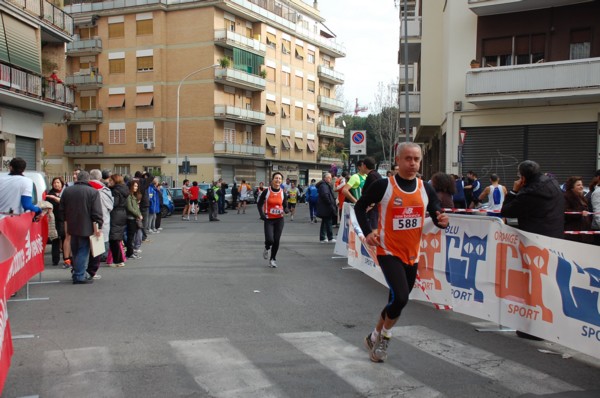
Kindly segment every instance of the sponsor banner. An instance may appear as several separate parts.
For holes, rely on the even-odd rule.
[[[44,269],[44,251],[47,238],[47,228],[43,234],[43,222],[32,222],[33,213],[27,213],[17,216],[0,218],[0,287],[2,291],[0,298],[0,391],[2,391],[9,369],[13,350],[11,334],[8,320],[7,305],[8,298],[26,284],[29,279]]]
[[[600,247],[527,233],[504,224],[496,217],[449,214],[450,226],[444,230],[439,229],[427,218],[423,231],[419,267],[420,288],[413,289],[410,298],[452,307],[455,311],[520,330],[600,358],[600,267],[596,261],[600,256]],[[348,263],[387,286],[373,254],[361,241],[362,232],[356,223],[352,206],[346,205],[343,214],[344,223],[339,230],[335,253],[348,256]]]

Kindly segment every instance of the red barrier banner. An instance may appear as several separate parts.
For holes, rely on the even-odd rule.
[[[0,356],[0,392],[2,391],[9,369],[13,351],[11,334],[8,320],[7,303],[8,298],[15,293],[22,287],[34,276],[44,270],[44,252],[47,239],[47,233],[43,227],[45,220],[41,222],[32,222],[33,213],[27,213],[17,216],[3,217],[0,221],[0,344],[1,349]]]

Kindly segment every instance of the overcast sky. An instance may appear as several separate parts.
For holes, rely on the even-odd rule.
[[[397,62],[397,57],[399,38],[399,21],[398,10],[394,5],[394,0],[318,0],[320,15],[326,19],[325,24],[337,37],[337,41],[346,47],[346,57],[336,59],[336,70],[345,74],[345,82],[343,86],[343,93],[345,101],[350,103],[353,111],[356,97],[360,105],[369,106],[369,111],[358,114],[365,117],[368,113],[376,111],[374,106],[376,102],[375,98],[379,82],[383,82],[386,86],[397,80],[399,69]]]

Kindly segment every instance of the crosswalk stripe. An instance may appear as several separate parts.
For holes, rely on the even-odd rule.
[[[544,373],[470,345],[466,345],[454,339],[422,326],[405,326],[403,327],[395,327],[393,331],[394,337],[418,349],[461,368],[496,381],[508,389],[523,394],[529,393],[534,394],[546,394],[580,390],[581,389]]]
[[[254,397],[258,398],[267,397],[285,397],[286,395],[275,386],[260,369],[255,366],[245,355],[233,347],[229,340],[225,338],[182,341],[171,341],[170,344],[174,349],[179,360],[185,364],[188,371],[199,385],[207,391],[210,396],[226,398],[233,397]]]
[[[118,378],[112,368],[113,364],[109,350],[105,347],[88,347],[76,349],[56,350],[45,352],[44,361],[44,372],[42,384],[43,397],[87,397],[91,398],[100,397],[124,397]]]
[[[332,371],[364,396],[391,397],[443,397],[442,393],[424,385],[420,382],[399,370],[389,366],[370,362],[366,351],[350,344],[328,332],[303,332],[299,333],[284,333],[279,336]]]

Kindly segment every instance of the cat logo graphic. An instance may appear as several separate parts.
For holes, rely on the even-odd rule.
[[[421,251],[419,261],[418,260],[419,266],[418,273],[421,280],[432,280],[435,290],[441,290],[441,284],[440,280],[436,279],[434,270],[435,256],[441,253],[441,231],[437,231],[436,233],[423,234],[421,242]]]
[[[563,258],[559,257],[558,262],[556,275],[563,305],[563,311],[566,316],[595,325],[600,327],[600,304],[599,300],[600,292],[600,270],[596,267],[582,268],[577,264],[569,262]]]
[[[455,236],[446,235],[446,247],[447,251],[446,270],[446,277],[448,282],[454,287],[469,290],[473,290],[473,299],[478,302],[483,302],[484,296],[482,291],[477,289],[475,277],[477,272],[478,263],[486,261],[487,243],[487,236],[483,238],[475,236],[470,236],[465,233],[463,237],[462,245],[459,237]],[[460,253],[456,251],[460,248]]]
[[[548,267],[550,255],[548,249],[542,249],[536,246],[525,246],[520,241],[518,249],[513,245],[505,243],[498,243],[497,247],[496,270],[496,293],[498,297],[513,301],[533,307],[537,307],[541,308],[542,314],[542,320],[546,322],[552,322],[553,316],[551,310],[544,305],[542,293],[542,276],[548,275]],[[518,262],[508,260],[520,260],[520,267]]]

